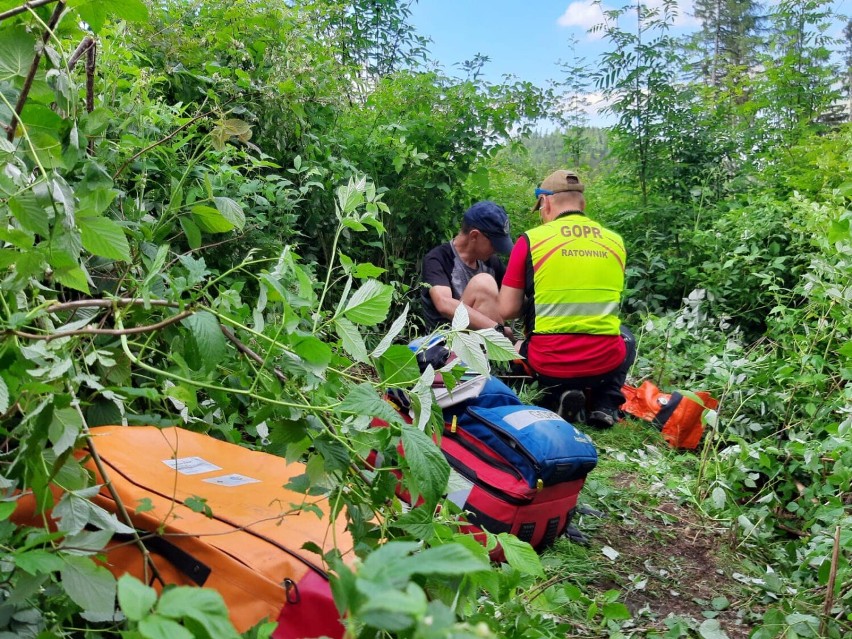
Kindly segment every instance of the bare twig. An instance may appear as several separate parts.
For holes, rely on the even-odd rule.
[[[12,9],[10,9],[0,14],[0,21],[31,10],[43,6],[56,2],[58,0],[33,0],[31,1],[25,2],[21,5]]]
[[[47,24],[47,28],[42,36],[42,47],[36,49],[33,60],[9,123],[6,128],[7,132],[7,138],[10,143],[14,140],[18,122],[20,121],[20,115],[26,102],[41,60],[44,48],[58,22],[61,15],[65,8],[65,2],[60,0],[57,5]]]
[[[223,334],[234,344],[238,351],[239,351],[251,359],[259,365],[263,367],[266,364],[263,358],[247,346],[240,340],[235,335],[230,329],[220,324],[220,328]],[[274,367],[273,372],[278,380],[282,383],[287,383],[287,378],[279,368]]]
[[[840,539],[841,528],[838,524],[835,531],[833,548],[829,578],[826,588],[826,596],[823,611],[823,618],[820,624],[819,636],[826,636],[826,627],[829,616],[834,603],[834,591],[839,561]]]
[[[166,142],[182,131],[198,121],[215,113],[217,109],[213,109],[196,116],[176,129],[172,132],[159,140],[147,146],[139,151],[124,162],[112,176],[113,180],[117,179],[120,174],[136,159],[151,149]]]
[[[91,46],[87,49],[86,54],[87,58],[85,67],[86,75],[86,109],[89,114],[94,110],[94,80],[96,63],[97,43],[93,40]]]
[[[71,56],[68,61],[68,69],[73,70],[77,63],[87,51],[89,47],[93,45],[94,41],[92,37],[86,36],[80,43]]]
[[[788,526],[780,522],[776,522],[776,526],[782,530],[799,537],[802,538],[808,537],[808,533]]]
[[[54,313],[82,308],[98,307],[105,308],[110,308],[117,306],[146,305],[177,308],[180,304],[164,300],[147,300],[140,298],[117,298],[115,299],[95,299],[79,300],[63,303],[54,304],[46,308],[47,312]]]
[[[194,314],[196,310],[186,310],[162,321],[154,324],[133,327],[122,329],[105,329],[101,328],[85,327],[81,329],[50,334],[43,335],[23,332],[17,330],[5,331],[5,334],[13,334],[18,337],[28,339],[39,340],[47,342],[66,337],[82,335],[111,335],[116,336],[136,334],[156,331],[166,327]]]

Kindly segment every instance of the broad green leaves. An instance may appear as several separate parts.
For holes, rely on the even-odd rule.
[[[17,28],[5,28],[0,31],[0,41],[2,45],[0,49],[0,83],[4,82],[15,83],[25,78],[32,63],[35,53],[35,38],[24,30]]]
[[[213,368],[221,361],[226,349],[226,340],[221,330],[218,319],[211,313],[207,311],[200,311],[181,321],[190,331],[206,367]]]
[[[81,238],[83,247],[94,255],[122,261],[131,261],[130,247],[123,230],[115,221],[102,217],[91,217],[79,216],[77,220],[81,230]]]
[[[81,18],[96,32],[100,31],[106,20],[110,17],[130,21],[145,21],[148,16],[147,8],[142,0],[112,0],[107,3],[96,0],[68,0],[68,7],[77,10]]]
[[[116,593],[116,581],[112,574],[104,567],[96,564],[93,560],[87,557],[67,556],[64,560],[62,568],[60,572],[62,584],[70,598],[86,612],[111,617],[114,609]]]
[[[170,588],[162,593],[158,602],[156,591],[129,575],[124,575],[118,581],[118,602],[128,620],[137,623],[139,634],[146,639],[238,639],[239,635],[229,619],[227,609],[221,595],[214,590],[184,586]]]
[[[456,577],[475,574],[489,570],[489,564],[482,555],[478,556],[461,544],[449,544],[421,550],[416,542],[390,542],[383,545],[369,555],[355,574],[342,564],[337,570],[339,577],[332,581],[336,601],[352,614],[372,627],[391,632],[397,632],[411,627],[428,614],[429,606],[424,590],[413,578],[418,575]]]
[[[342,315],[353,323],[368,326],[373,326],[384,320],[389,310],[392,298],[392,288],[375,280],[367,280],[349,299],[342,311]]]
[[[405,425],[402,430],[402,443],[406,461],[411,471],[410,483],[409,488],[413,494],[422,495],[428,503],[434,503],[445,493],[450,471],[449,466],[443,454],[433,440],[422,431],[417,428]]]

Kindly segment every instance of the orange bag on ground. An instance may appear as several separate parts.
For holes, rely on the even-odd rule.
[[[236,629],[241,633],[265,619],[279,620],[274,639],[299,639],[324,636],[341,638],[344,633],[320,556],[301,547],[308,541],[328,552],[336,545],[351,561],[353,544],[342,517],[330,525],[328,501],[287,490],[284,485],[305,471],[305,466],[180,428],[102,426],[91,429],[95,447],[106,467],[106,472],[138,531],[142,534],[162,582],[149,577],[152,586],[160,590],[164,584],[195,585],[213,588],[223,596]],[[131,535],[116,535],[106,551],[105,566],[117,576],[129,573],[143,580],[143,558]],[[20,499],[14,518],[21,524],[36,521],[33,499]],[[114,514],[118,508],[104,485],[91,501]],[[185,504],[192,497],[203,497],[213,515],[195,512]],[[94,472],[98,483],[103,483],[91,458],[85,465]],[[298,510],[302,503],[311,503],[310,509]],[[325,514],[321,520],[313,510],[318,508]]]
[[[668,444],[675,448],[696,449],[703,434],[702,415],[706,409],[715,410],[719,402],[704,391],[692,393],[699,398],[703,405],[676,391],[670,394],[662,392],[651,382],[646,380],[638,388],[625,384],[622,389],[626,402],[621,406],[621,410],[637,418],[650,422],[660,429]]]

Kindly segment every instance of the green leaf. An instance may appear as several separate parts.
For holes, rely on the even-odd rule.
[[[730,606],[730,601],[724,596],[717,596],[712,599],[711,604],[714,610],[719,611],[727,610]]]
[[[718,620],[716,619],[707,619],[702,623],[698,629],[698,633],[702,639],[729,639],[728,634],[722,629]]]
[[[241,231],[245,225],[245,215],[242,206],[233,199],[226,197],[213,197],[216,208],[222,216],[235,227]]]
[[[420,371],[416,359],[416,355],[406,346],[396,344],[390,347],[376,363],[377,368],[381,378],[385,383],[397,385],[409,385],[415,383],[420,375]]]
[[[409,309],[409,305],[407,303],[402,313],[394,322],[385,336],[381,340],[371,354],[372,357],[379,357],[386,352],[392,343],[403,329],[406,323]]]
[[[143,288],[148,286],[160,272],[164,266],[169,254],[170,245],[166,244],[162,244],[158,249],[155,257],[149,268],[149,271],[143,283]]]
[[[73,447],[82,429],[83,423],[82,418],[78,411],[72,408],[64,408],[62,409],[55,409],[53,413],[53,418],[48,431],[49,439],[53,445],[55,454],[59,455]]]
[[[2,501],[0,504],[0,521],[4,521],[8,519],[15,510],[16,508],[16,502],[12,501]]]
[[[497,332],[493,327],[476,331],[481,337],[485,345],[488,359],[495,361],[513,361],[519,358],[519,355],[511,341],[504,335]]]
[[[163,593],[157,605],[157,612],[161,615],[175,619],[190,619],[205,629],[209,637],[217,639],[238,639],[239,635],[234,628],[228,617],[228,611],[222,596],[215,590],[204,588],[181,587],[168,590]]]
[[[500,533],[496,536],[503,550],[507,562],[510,566],[523,574],[541,577],[545,576],[539,555],[535,551],[527,542],[523,542],[513,535],[506,533]]]
[[[468,548],[458,543],[452,543],[425,549],[403,561],[412,563],[410,568],[405,569],[412,574],[429,575],[462,575],[474,572],[489,571],[491,567],[489,562],[482,557],[475,554]]]
[[[47,237],[50,235],[49,219],[48,214],[44,207],[40,205],[35,195],[32,191],[28,191],[10,198],[8,202],[9,209],[23,228],[32,233]]]
[[[139,623],[139,630],[146,639],[194,639],[194,634],[178,623],[172,620],[156,614],[151,614],[142,619]]]
[[[402,430],[402,443],[405,454],[405,460],[411,471],[411,477],[406,476],[411,491],[421,495],[431,504],[436,502],[442,497],[446,490],[450,472],[450,468],[446,459],[440,449],[430,437],[415,427],[403,425]]]
[[[386,269],[376,266],[371,263],[359,263],[352,268],[352,275],[359,279],[365,279],[378,277],[387,271]]]
[[[30,135],[37,132],[52,137],[58,141],[58,135],[65,122],[62,117],[53,110],[43,105],[35,103],[28,103],[21,114],[21,120]]]
[[[103,217],[97,217],[77,216],[77,223],[80,228],[83,247],[91,253],[101,257],[129,262],[131,258],[130,247],[122,227],[114,221]]]
[[[10,402],[9,390],[4,379],[0,375],[0,414],[3,414],[7,412],[9,408]]]
[[[118,600],[121,609],[129,620],[138,621],[144,618],[155,604],[157,599],[157,594],[154,589],[146,585],[131,575],[125,574],[120,577],[117,582]]]
[[[456,333],[452,335],[451,349],[464,363],[469,368],[483,375],[489,375],[490,370],[487,358],[483,349],[484,341],[478,333]]]
[[[339,210],[345,217],[353,213],[364,201],[364,196],[363,189],[365,185],[364,177],[357,182],[351,178],[346,186],[340,186],[336,192]]]
[[[408,583],[404,592],[392,589],[387,589],[378,591],[371,589],[369,598],[358,610],[358,615],[367,625],[393,633],[401,631],[413,625],[416,619],[421,618],[426,614],[428,607],[428,601],[422,589],[416,583]]]
[[[235,225],[222,215],[218,209],[202,205],[192,206],[191,212],[194,220],[197,225],[202,231],[210,233],[221,233],[228,232],[234,229]]]
[[[356,324],[372,326],[384,321],[389,310],[392,299],[392,288],[375,280],[368,280],[351,297],[343,311],[344,316]]]
[[[114,610],[116,593],[116,582],[114,577],[105,567],[97,565],[91,558],[79,556],[67,556],[63,567],[60,572],[61,582],[68,596],[86,612],[103,615],[112,615]]]
[[[356,362],[366,362],[368,358],[368,354],[366,346],[362,337],[357,327],[352,322],[342,317],[334,319],[335,330],[341,341],[344,349]]]
[[[312,335],[296,335],[291,338],[290,343],[295,353],[305,362],[316,368],[323,369],[330,363],[332,354],[329,346],[323,341]]]
[[[377,417],[387,422],[401,423],[402,418],[386,401],[381,398],[374,387],[367,382],[353,388],[337,408],[339,413]]]
[[[845,357],[852,357],[852,341],[848,341],[839,348],[837,352],[841,355]]]
[[[196,495],[192,495],[184,500],[184,505],[194,512],[204,515],[209,518],[213,518],[213,513],[212,509],[209,505],[207,499]]]
[[[211,369],[220,363],[226,352],[226,339],[221,330],[218,318],[208,311],[200,311],[184,319],[181,323],[190,330],[200,353],[204,359],[205,365]]]
[[[187,242],[190,248],[195,249],[199,248],[202,243],[201,229],[188,217],[182,216],[178,219],[187,239]]]
[[[79,203],[77,212],[77,216],[91,216],[100,215],[105,212],[118,194],[117,190],[107,187],[98,187],[85,194],[78,193]]]
[[[54,271],[53,275],[56,281],[65,286],[82,292],[89,295],[90,291],[85,271],[78,264],[69,264],[63,261],[63,264],[52,264]],[[57,254],[53,252],[52,256],[54,260],[57,259]]]
[[[27,75],[35,54],[35,38],[24,29],[19,26],[14,27],[0,31],[0,40],[2,44],[0,48],[0,82],[9,82],[15,85],[15,80],[23,80]]]
[[[613,603],[607,603],[602,606],[602,613],[605,619],[620,621],[631,619],[632,615],[626,605],[622,603],[615,602]]]
[[[107,18],[111,16],[124,20],[138,22],[146,20],[148,16],[148,10],[142,0],[111,0],[107,3],[100,0],[68,0],[68,7],[77,9],[80,16],[95,32],[100,31]]]
[[[849,241],[850,237],[850,219],[843,219],[841,220],[831,220],[828,236],[829,242],[834,243],[838,242]]]
[[[59,571],[64,567],[65,563],[64,559],[55,553],[40,549],[34,549],[13,555],[14,561],[16,566],[29,574],[34,575],[45,574]]]

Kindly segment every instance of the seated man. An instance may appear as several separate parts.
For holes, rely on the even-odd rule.
[[[623,289],[626,254],[621,237],[585,215],[584,186],[575,172],[559,170],[547,177],[535,192],[542,223],[521,236],[512,251],[499,295],[499,314],[508,320],[523,315],[525,339],[518,347],[532,373],[545,386],[560,391],[558,412],[569,421],[583,421],[596,427],[611,427],[618,416],[618,410],[624,400],[621,390],[635,355],[635,342],[631,333],[619,323],[619,305]],[[585,398],[582,391],[590,389],[591,409],[587,418],[584,413]]]
[[[489,201],[482,201],[474,204],[465,212],[460,232],[449,242],[438,246],[427,253],[423,261],[422,282],[427,285],[422,288],[421,298],[426,329],[431,332],[440,325],[451,321],[459,304],[465,304],[470,319],[469,327],[473,329],[494,328],[510,337],[512,331],[503,325],[503,320],[498,311],[497,298],[505,267],[495,255],[496,252],[507,254],[513,249],[508,217],[503,207]]]

